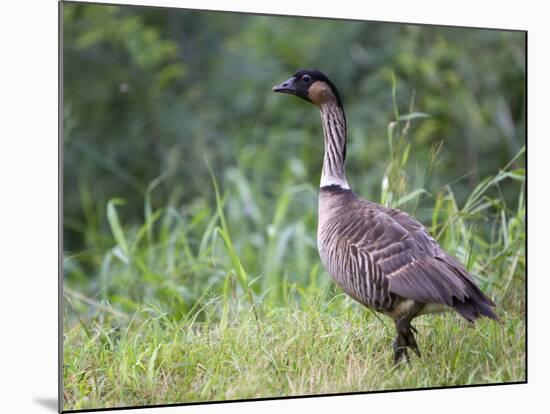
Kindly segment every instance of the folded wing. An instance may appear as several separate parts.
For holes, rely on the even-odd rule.
[[[429,234],[422,224],[404,212],[376,205],[375,209],[371,203],[368,216],[364,218],[372,224],[362,238],[360,247],[369,252],[375,262],[389,282],[390,291],[400,296],[420,302],[443,304],[453,308],[466,319],[471,322],[481,316],[497,319],[496,315],[492,309],[495,305],[478,287],[473,279],[460,263],[446,253],[442,249]]]

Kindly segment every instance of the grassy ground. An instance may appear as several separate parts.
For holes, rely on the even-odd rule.
[[[85,330],[79,325],[68,331],[65,338],[65,407],[74,409],[96,407],[170,403],[380,390],[521,381],[525,379],[525,326],[521,312],[499,312],[502,323],[484,320],[472,327],[455,315],[429,315],[416,319],[419,344],[423,354],[421,360],[413,355],[411,364],[392,365],[391,341],[394,335],[393,323],[386,319],[382,321],[340,295],[327,305],[324,297],[312,298],[308,305],[269,309],[259,308],[259,321],[245,308],[229,315],[221,323],[216,314],[220,309],[220,303],[212,302],[202,310],[205,321],[197,323],[192,317],[176,322],[152,309],[140,311],[130,323],[118,323],[115,317],[100,323],[91,323]]]
[[[482,319],[473,328],[454,314],[423,316],[415,320],[423,359],[412,356],[412,364],[392,367],[393,323],[362,308],[336,290],[320,264],[315,245],[316,189],[283,171],[280,192],[267,195],[251,181],[253,174],[229,168],[222,195],[213,179],[212,197],[181,207],[179,188],[167,203],[155,209],[154,190],[164,177],[154,180],[145,194],[143,223],[125,222],[123,200],[113,199],[105,206],[94,205],[90,190],[85,185],[80,188],[87,223],[64,223],[83,233],[88,249],[64,254],[64,409],[71,409],[235,399],[521,381],[525,379],[525,225],[524,170],[514,165],[524,151],[501,170],[481,181],[464,202],[457,203],[450,185],[429,193],[417,179],[436,167],[437,148],[432,160],[424,160],[425,170],[415,176],[414,190],[410,190],[405,170],[412,143],[406,137],[410,120],[416,115],[409,115],[389,125],[390,162],[382,180],[381,202],[418,215],[443,247],[465,264],[483,289],[496,302],[500,323]],[[502,185],[516,197],[512,204],[501,195]],[[102,216],[108,220],[108,229],[101,226]]]

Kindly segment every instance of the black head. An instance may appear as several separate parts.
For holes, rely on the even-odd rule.
[[[274,86],[272,90],[275,92],[286,93],[295,95],[318,106],[328,102],[333,102],[340,106],[342,106],[338,91],[334,85],[325,74],[315,69],[299,69],[292,77],[278,85]]]

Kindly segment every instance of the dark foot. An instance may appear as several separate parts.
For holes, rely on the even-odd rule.
[[[397,326],[398,330],[398,334],[402,336],[403,340],[402,340],[406,347],[410,348],[416,353],[418,357],[421,357],[421,354],[413,333],[413,331],[417,333],[416,329],[409,323],[403,324],[398,323]]]
[[[396,321],[397,337],[393,343],[394,357],[394,363],[397,364],[405,357],[408,362],[410,361],[407,348],[411,348],[420,358],[422,356],[414,336],[413,332],[418,333],[416,329],[411,325],[411,321],[420,311],[424,305],[417,303],[408,313]]]
[[[402,337],[400,336],[399,336],[394,340],[393,344],[394,356],[394,364],[399,364],[403,359],[404,358],[409,362],[410,362],[410,358],[408,354],[407,347]]]

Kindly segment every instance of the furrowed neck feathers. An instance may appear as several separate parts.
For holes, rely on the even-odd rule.
[[[321,177],[320,187],[335,186],[339,186],[344,189],[350,189],[345,174],[346,140],[346,121],[344,112],[342,107],[334,102],[328,102],[320,105],[320,111],[324,134],[324,145],[325,149],[323,165]]]

